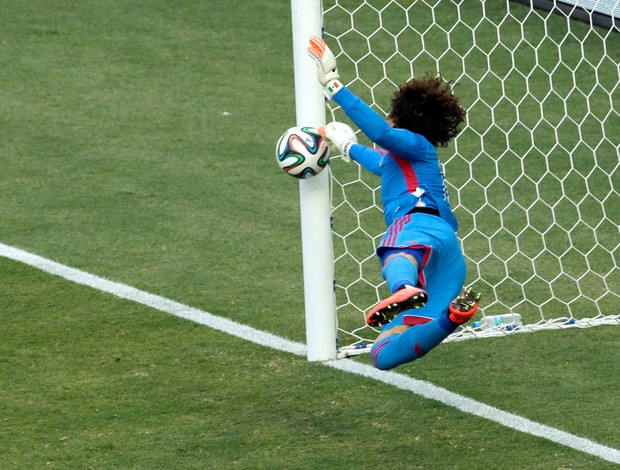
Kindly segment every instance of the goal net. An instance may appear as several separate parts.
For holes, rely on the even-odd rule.
[[[480,312],[485,316],[519,313],[524,325],[516,329],[459,328],[447,341],[553,328],[584,327],[620,323],[620,163],[619,152],[620,130],[619,83],[620,35],[614,26],[607,28],[511,1],[399,0],[323,0],[323,25],[326,40],[337,56],[341,80],[380,113],[387,113],[395,88],[410,77],[439,74],[455,83],[456,90],[468,112],[466,125],[456,140],[438,152],[448,181],[451,203],[460,223],[459,235],[468,264],[467,285],[473,285],[484,294]],[[331,188],[337,321],[341,356],[365,351],[378,332],[364,324],[364,312],[388,293],[374,252],[385,229],[381,210],[379,180],[355,163],[346,164],[334,156],[331,167]],[[327,120],[350,121],[334,103],[329,104]],[[371,145],[361,133],[359,142]]]

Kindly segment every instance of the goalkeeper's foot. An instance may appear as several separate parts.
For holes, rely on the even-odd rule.
[[[449,318],[453,323],[462,324],[468,321],[476,314],[481,295],[482,294],[474,292],[472,288],[469,288],[451,302],[449,309]]]
[[[428,299],[427,293],[421,289],[413,287],[406,287],[392,294],[391,296],[375,305],[368,313],[366,317],[366,323],[370,326],[381,326],[392,321],[400,312],[411,309],[417,309],[425,306]]]

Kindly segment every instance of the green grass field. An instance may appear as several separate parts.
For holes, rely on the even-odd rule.
[[[0,224],[0,242],[299,342],[305,342],[297,182],[281,173],[272,154],[276,138],[295,122],[289,2],[269,0],[155,1],[0,1]],[[0,468],[117,469],[241,468],[246,469],[336,468],[469,469],[610,469],[618,467],[596,456],[491,422],[398,388],[248,342],[195,323],[58,278],[0,256]],[[399,374],[428,382],[486,404],[615,449],[620,449],[620,382],[617,326],[558,331],[446,344],[421,361],[397,369]],[[368,356],[354,359],[368,365]]]

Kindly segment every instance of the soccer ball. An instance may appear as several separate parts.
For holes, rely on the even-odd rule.
[[[276,145],[276,158],[280,168],[290,175],[297,178],[303,179],[314,176],[321,172],[328,163],[329,159],[330,149],[325,139],[321,136],[316,128],[304,126],[297,126],[289,129],[281,136]]]

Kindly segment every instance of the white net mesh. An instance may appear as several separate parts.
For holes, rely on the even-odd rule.
[[[411,77],[438,73],[457,84],[456,90],[468,112],[467,126],[449,148],[438,150],[448,180],[451,202],[460,223],[459,234],[469,266],[467,282],[483,292],[482,314],[493,315],[515,312],[522,315],[525,326],[517,331],[620,323],[620,168],[619,147],[620,125],[619,91],[620,33],[512,2],[349,0],[323,0],[325,37],[337,56],[342,81],[380,113],[386,113],[396,86]],[[377,333],[364,325],[364,312],[387,293],[374,252],[385,229],[381,212],[379,180],[353,163],[348,165],[335,159],[332,168],[332,194],[337,308],[340,343],[371,342]],[[468,326],[457,331],[449,340],[509,333],[495,330],[478,331]],[[332,106],[330,119],[348,122],[341,109]],[[361,143],[370,143],[360,134]]]

